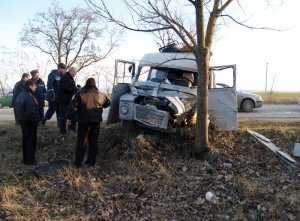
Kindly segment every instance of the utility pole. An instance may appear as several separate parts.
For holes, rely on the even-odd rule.
[[[265,94],[267,94],[268,80],[268,68],[269,64],[270,63],[266,62],[266,66],[265,79]]]

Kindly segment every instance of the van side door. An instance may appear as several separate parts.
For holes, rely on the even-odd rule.
[[[114,85],[121,84],[119,83],[125,84],[123,83],[128,84],[132,83],[132,81],[135,71],[135,63],[133,62],[122,60],[116,60],[115,63],[115,68],[114,81]]]
[[[232,131],[238,129],[238,120],[237,116],[238,110],[237,103],[236,80],[236,65],[227,65],[223,66],[217,66],[211,68],[211,78],[210,87],[208,95],[208,108],[211,119],[215,124],[218,130]]]

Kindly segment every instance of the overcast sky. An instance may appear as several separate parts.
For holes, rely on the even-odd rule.
[[[284,31],[278,32],[270,31],[250,30],[231,23],[219,27],[217,32],[215,45],[213,53],[213,63],[216,65],[233,64],[237,64],[238,72],[238,79],[237,84],[239,89],[254,90],[264,90],[265,80],[265,64],[269,61],[269,72],[270,78],[269,88],[274,78],[274,89],[278,91],[300,91],[300,77],[299,70],[297,66],[300,58],[300,12],[300,1],[294,0],[286,0],[283,5],[276,4],[268,8],[264,4],[257,5],[257,2],[262,2],[262,0],[251,0],[253,1],[240,0],[244,10],[234,7],[230,9],[236,16],[244,19],[247,24],[258,26],[266,26],[284,29]],[[0,41],[0,46],[4,46],[10,49],[17,49],[21,47],[18,41],[19,35],[23,25],[28,19],[32,18],[35,13],[47,10],[51,3],[51,0],[28,0],[24,1],[16,0],[10,0],[8,1],[0,0],[0,26],[1,30]],[[152,38],[152,35],[129,32],[117,52],[113,55],[111,59],[117,58],[138,60],[145,53],[157,51],[157,47]],[[84,0],[66,0],[62,1],[63,7],[69,8],[78,5],[85,5]],[[117,5],[118,0],[112,0],[114,10],[119,13]]]

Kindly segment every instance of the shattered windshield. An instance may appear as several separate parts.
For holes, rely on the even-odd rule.
[[[162,82],[166,79],[167,73],[166,71],[162,69],[152,68],[148,66],[143,66],[138,77],[138,81],[140,82],[149,81],[158,82]]]
[[[140,82],[150,81],[154,82],[170,84],[192,88],[196,86],[196,75],[195,73],[177,69],[165,68],[155,68],[147,66],[145,66],[140,69],[140,73],[137,80]]]

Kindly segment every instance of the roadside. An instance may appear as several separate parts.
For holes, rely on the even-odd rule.
[[[244,129],[249,128],[257,131],[271,139],[290,154],[293,142],[299,142],[300,123],[259,123],[251,124],[243,122],[239,131],[231,133],[211,131],[210,139],[212,146],[211,153],[201,160],[195,160],[189,156],[194,137],[191,130],[181,131],[183,133],[167,135],[138,128],[124,129],[118,124],[103,128],[99,140],[100,146],[98,162],[96,168],[84,168],[79,170],[69,167],[59,172],[55,175],[36,177],[31,173],[31,167],[24,168],[21,163],[20,138],[20,132],[14,126],[0,127],[0,152],[5,154],[0,154],[0,219],[21,220],[141,220],[299,220],[300,212],[298,206],[300,202],[299,173],[288,170],[272,153],[252,139]],[[38,151],[37,155],[40,162],[46,162],[65,159],[72,160],[75,142],[75,135],[71,134],[63,140],[59,137],[56,127],[42,127],[39,132]]]
[[[4,108],[0,109],[0,125],[3,124],[7,124],[13,122],[14,122],[14,118],[13,109],[9,108]],[[103,114],[103,119],[105,119],[106,121],[108,114],[108,109],[104,109]],[[56,115],[54,114],[52,118],[48,121],[46,122],[52,123],[56,122]],[[47,110],[47,108],[45,108],[45,113]]]
[[[290,105],[274,104],[272,105],[265,105],[261,108],[256,109],[251,113],[238,113],[238,117],[240,122],[251,121],[275,122],[300,122],[300,105]]]
[[[254,112],[250,113],[238,113],[238,116],[239,122],[252,121],[256,121],[279,122],[300,122],[300,105],[265,105],[261,108],[255,109]],[[0,124],[6,124],[14,121],[14,118],[12,109],[11,109],[3,108],[5,109],[0,109]],[[103,118],[105,122],[107,120],[108,114],[109,109],[104,109],[103,114]],[[56,117],[54,115],[50,121],[50,122],[54,123],[56,121]]]
[[[257,94],[263,97],[265,105],[266,104],[296,104],[298,103],[298,99],[300,99],[300,92],[273,92],[272,94],[268,93],[266,94],[263,92],[254,92]]]

